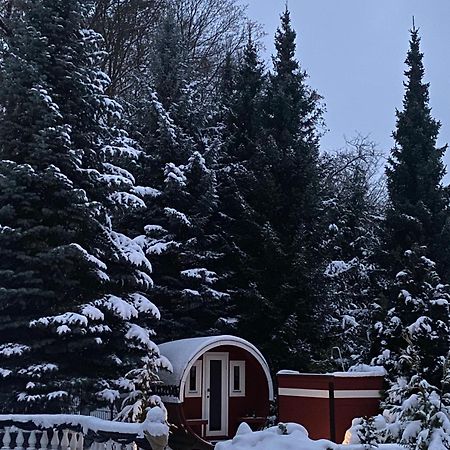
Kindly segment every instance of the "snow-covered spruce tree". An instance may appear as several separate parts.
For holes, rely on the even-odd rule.
[[[390,377],[394,380],[400,376],[409,380],[413,374],[417,374],[434,386],[438,386],[443,378],[443,370],[449,350],[449,326],[450,328],[448,286],[442,284],[436,270],[436,264],[428,259],[424,253],[424,249],[417,248],[406,252],[406,266],[396,277],[397,298],[393,300],[392,307],[388,312],[385,322],[377,324],[377,331],[380,337],[381,343],[380,355],[377,361],[385,366]]]
[[[240,58],[236,60],[229,58],[223,69],[221,87],[219,95],[222,114],[221,120],[223,124],[223,145],[220,153],[218,174],[220,198],[221,227],[226,236],[227,246],[225,250],[226,267],[232,268],[226,281],[231,295],[230,309],[224,312],[223,322],[228,328],[228,332],[237,333],[253,342],[260,344],[263,339],[258,324],[262,325],[264,317],[269,316],[268,301],[262,297],[257,286],[258,275],[265,265],[261,252],[261,244],[264,222],[256,208],[256,195],[260,186],[270,174],[264,166],[262,108],[265,79],[263,65],[258,55],[257,46],[250,32],[247,44]]]
[[[432,118],[429,103],[429,84],[424,83],[423,55],[420,51],[420,39],[416,28],[411,33],[410,47],[406,61],[408,68],[405,73],[407,80],[405,84],[406,90],[401,111],[397,111],[397,126],[393,135],[396,145],[392,151],[387,170],[387,179],[389,194],[389,205],[386,222],[387,241],[386,246],[387,250],[385,265],[395,273],[403,267],[403,253],[415,245],[427,245],[430,258],[436,262],[438,271],[445,281],[449,281],[450,273],[450,246],[448,195],[442,183],[445,170],[442,159],[445,149],[436,146],[440,123]]]
[[[82,409],[100,401],[113,401],[131,385],[124,377],[131,368],[147,363],[153,372],[159,354],[143,321],[159,315],[157,309],[144,295],[152,284],[150,263],[138,245],[126,236],[114,231],[111,226],[111,212],[120,210],[124,205],[142,206],[142,201],[135,194],[131,175],[112,163],[119,155],[136,155],[126,136],[109,122],[120,113],[118,105],[103,94],[108,80],[97,67],[101,56],[99,36],[85,28],[84,22],[86,3],[75,0],[24,0],[15,11],[8,24],[12,32],[4,41],[0,85],[0,101],[3,107],[0,118],[1,187],[0,192],[0,276],[1,282],[0,361],[2,409],[9,412],[19,410],[40,412]]]
[[[440,124],[432,118],[429,104],[428,85],[423,82],[424,71],[418,31],[413,28],[406,62],[407,66],[403,110],[397,112],[397,126],[394,136],[396,145],[392,152],[387,170],[388,206],[385,224],[387,237],[382,262],[389,282],[386,290],[387,316],[376,325],[377,334],[374,349],[380,355],[373,361],[386,366],[389,384],[384,405],[389,424],[385,433],[389,440],[408,444],[412,448],[448,448],[447,443],[432,444],[434,440],[444,436],[447,427],[448,399],[442,392],[441,386],[449,350],[449,301],[448,286],[441,283],[440,276],[446,281],[448,277],[448,240],[447,236],[448,204],[446,191],[442,184],[444,169],[442,158],[444,149],[435,148]]]
[[[217,132],[208,123],[208,105],[204,105],[198,97],[197,86],[189,74],[189,67],[175,71],[170,83],[162,83],[168,66],[176,66],[179,61],[179,52],[172,49],[180,49],[179,34],[173,30],[174,25],[170,13],[166,19],[170,25],[161,27],[161,35],[154,50],[158,63],[146,85],[144,99],[135,105],[136,114],[132,124],[144,153],[133,173],[138,183],[146,188],[149,194],[146,211],[130,215],[124,222],[124,228],[135,233],[144,228],[146,233],[139,238],[140,245],[150,257],[155,268],[155,285],[151,295],[161,309],[163,316],[158,332],[161,340],[176,339],[217,332],[216,324],[228,296],[220,290],[220,269],[222,239],[216,220],[218,213],[217,184],[214,167],[218,146]]]
[[[450,426],[448,417],[450,404],[448,394],[444,393],[448,387],[445,382],[450,346],[449,332],[450,328],[449,310],[450,300],[449,286],[441,284],[434,263],[423,254],[424,249],[417,248],[406,252],[405,257],[407,263],[405,268],[397,274],[396,286],[399,293],[384,322],[377,324],[377,330],[381,344],[380,355],[374,362],[384,365],[387,370],[389,385],[383,405],[387,425],[381,436],[383,442],[401,442],[413,449],[450,448],[448,437]]]
[[[379,176],[380,166],[380,157],[373,144],[363,137],[359,136],[348,143],[347,147],[334,154],[326,154],[322,156],[326,210],[325,219],[328,224],[328,229],[325,249],[328,262],[325,273],[328,279],[328,301],[334,306],[330,311],[330,324],[333,337],[332,345],[340,348],[343,360],[337,362],[347,368],[358,363],[369,362],[374,320],[380,308],[374,300],[382,289],[383,281],[382,273],[377,263],[382,225],[382,216],[384,204],[384,186]]]
[[[319,153],[319,131],[322,113],[319,95],[306,84],[307,75],[299,66],[299,62],[295,58],[296,34],[291,26],[290,15],[287,9],[281,17],[281,25],[275,36],[276,54],[274,58],[274,71],[269,77],[264,107],[266,139],[263,158],[260,163],[263,167],[262,173],[265,179],[260,178],[260,189],[255,193],[258,212],[265,222],[261,248],[264,267],[258,276],[259,289],[272,305],[274,319],[261,334],[262,347],[277,368],[282,367],[307,368],[318,356],[324,344],[318,342],[325,335],[323,328],[325,314],[323,310],[324,264],[322,252],[323,228],[320,218],[322,205],[318,159]]]

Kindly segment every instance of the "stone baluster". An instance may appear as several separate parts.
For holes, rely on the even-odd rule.
[[[39,444],[39,448],[42,450],[47,450],[48,445],[49,443],[48,434],[46,430],[42,432],[41,438]]]
[[[57,429],[53,429],[53,433],[50,445],[51,445],[51,450],[58,450],[59,444],[59,433]]]
[[[83,450],[84,448],[84,436],[82,432],[79,433],[78,442],[78,450]]]
[[[11,438],[10,432],[10,428],[8,427],[7,426],[4,430],[4,433],[2,441],[2,446],[1,450],[10,450]]]
[[[23,432],[21,429],[18,429],[16,437],[16,443],[15,450],[24,450],[24,444],[25,440]]]
[[[69,430],[65,429],[62,431],[63,435],[61,441],[61,450],[68,450],[69,446],[69,441],[68,434]]]
[[[36,435],[36,431],[32,430],[33,431],[30,431],[28,438],[28,445],[27,450],[36,450],[36,446],[37,440]]]

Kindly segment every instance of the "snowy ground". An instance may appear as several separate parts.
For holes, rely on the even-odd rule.
[[[308,434],[304,427],[298,424],[290,423],[269,428],[263,431],[253,432],[247,424],[244,423],[240,425],[235,437],[232,440],[221,442],[216,445],[215,450],[368,450],[368,447],[363,445],[339,445],[327,440],[322,440],[314,441],[308,438]],[[378,445],[377,450],[404,450],[404,447],[396,445]]]

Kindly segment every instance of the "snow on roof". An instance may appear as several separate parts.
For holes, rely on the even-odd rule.
[[[371,366],[363,364],[360,364],[353,366],[346,372],[337,372],[327,373],[321,374],[301,373],[297,371],[289,370],[280,370],[276,375],[296,375],[309,376],[307,375],[315,376],[320,375],[327,376],[342,377],[346,377],[350,378],[353,377],[357,378],[370,377],[382,377],[386,375],[386,372],[384,368],[380,366]]]
[[[173,368],[173,372],[160,372],[159,376],[161,380],[165,385],[180,386],[180,399],[182,402],[184,395],[184,385],[189,371],[195,361],[204,353],[215,347],[226,345],[237,346],[246,350],[256,358],[263,368],[269,383],[269,388],[270,398],[273,399],[273,389],[270,374],[266,360],[256,347],[249,342],[241,338],[229,335],[201,337],[185,339],[164,343],[158,345],[161,355],[165,356],[171,363]]]

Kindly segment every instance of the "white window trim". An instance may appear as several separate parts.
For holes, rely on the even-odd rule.
[[[185,387],[185,397],[201,397],[202,395],[202,378],[201,380],[202,374],[202,362],[201,360],[197,360],[191,367],[195,367],[196,369],[196,390],[194,391],[190,391],[189,388],[189,380],[190,374],[188,374],[188,378]]]
[[[229,388],[229,393],[230,397],[245,397],[245,361],[230,361],[230,365]],[[234,368],[239,366],[240,386],[240,390],[238,391],[234,390]]]

